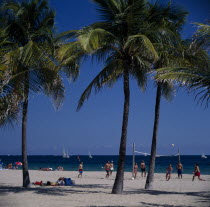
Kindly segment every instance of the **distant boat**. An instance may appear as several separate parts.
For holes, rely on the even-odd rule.
[[[207,158],[203,152],[201,156],[203,158]]]
[[[93,158],[90,152],[89,153],[89,158],[92,159]]]
[[[65,158],[70,158],[70,156],[68,154],[68,149],[66,152],[64,148],[63,147],[63,153],[62,157]]]

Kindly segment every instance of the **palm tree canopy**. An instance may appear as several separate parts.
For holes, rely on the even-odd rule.
[[[2,20],[0,26],[6,28],[7,37],[8,41],[12,43],[13,47],[5,53],[3,58],[4,62],[4,66],[6,66],[2,72],[4,79],[6,73],[8,80],[2,82],[1,89],[0,100],[5,102],[5,97],[20,97],[25,98],[25,89],[26,83],[30,93],[42,92],[52,98],[57,109],[60,106],[64,97],[64,88],[61,77],[58,72],[59,66],[54,59],[54,22],[55,12],[48,7],[47,1],[43,0],[32,0],[28,1],[10,1],[1,4],[1,13],[0,15]],[[25,82],[26,73],[28,77],[28,83]]]
[[[79,101],[78,110],[82,106],[84,102],[89,96],[94,87],[97,93],[104,85],[112,86],[122,75],[125,69],[129,69],[129,74],[135,78],[139,86],[143,89],[146,87],[147,73],[150,69],[152,65],[158,58],[158,56],[153,44],[147,35],[149,31],[152,32],[154,28],[148,23],[146,14],[147,2],[142,0],[132,1],[107,0],[101,1],[95,0],[92,2],[96,3],[99,13],[102,19],[102,21],[93,24],[84,28],[78,32],[78,41],[87,54],[91,54],[94,59],[105,62],[105,66],[89,85],[83,93]]]
[[[166,47],[172,45],[177,44],[179,37],[178,31],[181,29],[186,18],[187,12],[181,9],[177,9],[171,5],[162,5],[157,2],[153,5],[145,1],[128,1],[108,0],[101,1],[95,0],[100,15],[103,21],[91,25],[79,31],[78,32],[78,40],[86,52],[92,55],[92,57],[104,62],[105,62],[105,67],[95,78],[89,85],[83,93],[79,102],[78,109],[82,106],[84,102],[89,96],[93,87],[95,88],[97,93],[104,85],[112,86],[114,82],[120,78],[125,68],[128,68],[130,73],[136,80],[141,89],[145,90],[147,79],[147,72],[153,68],[155,62],[159,60],[163,60],[159,51],[158,52],[158,47],[162,46]],[[171,85],[163,94],[167,95],[165,92],[171,89]],[[170,93],[167,98],[171,98]]]
[[[165,65],[157,70],[156,77],[155,75],[156,80],[166,82],[166,81],[178,83],[179,85],[187,87],[189,92],[197,92],[196,97],[201,104],[205,102],[207,107],[209,102],[210,96],[210,60],[208,52],[209,48],[209,25],[206,25],[197,23],[199,27],[196,33],[191,40],[187,40],[183,41],[178,45],[177,50],[179,58],[179,64],[173,65],[169,67]]]

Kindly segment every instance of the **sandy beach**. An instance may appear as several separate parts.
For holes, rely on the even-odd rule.
[[[33,186],[29,189],[22,188],[22,170],[2,170],[0,173],[0,206],[8,207],[31,206],[40,206],[47,207],[58,206],[93,207],[100,206],[107,207],[112,206],[114,207],[121,206],[125,207],[130,206],[139,206],[150,207],[154,206],[163,207],[193,207],[210,206],[210,175],[201,175],[206,181],[200,181],[196,178],[194,182],[192,182],[192,175],[184,175],[182,180],[177,179],[177,175],[173,174],[170,181],[165,181],[165,174],[155,174],[155,189],[150,191],[144,189],[145,178],[141,178],[139,174],[136,180],[131,180],[131,173],[125,173],[124,192],[122,195],[114,195],[110,193],[114,182],[115,173],[108,179],[105,178],[105,172],[84,172],[83,178],[77,178],[78,173],[74,171],[42,171],[30,170],[30,176],[31,182],[40,181],[46,182],[49,181],[55,182],[60,177],[69,177],[75,180],[76,186]]]

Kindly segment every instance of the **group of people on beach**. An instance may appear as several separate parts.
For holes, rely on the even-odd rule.
[[[110,174],[111,176],[114,169],[114,165],[113,161],[109,162],[111,161],[107,161],[104,167],[104,168],[106,172],[106,176],[104,177],[109,178]],[[83,162],[80,162],[79,167],[78,165],[78,169],[79,175],[78,173],[78,178],[82,177],[83,171]]]
[[[75,185],[75,181],[70,178],[61,177],[55,182],[48,181],[45,183],[42,182],[44,181],[37,181],[32,183],[33,185],[46,186],[65,186],[63,185],[68,186]]]
[[[104,166],[106,173],[105,177],[108,178],[111,176],[114,169],[114,165],[113,161],[107,161],[105,165]],[[192,181],[194,181],[195,177],[198,177],[199,180],[204,181],[205,181],[204,179],[200,178],[200,171],[199,167],[197,163],[195,163],[195,164]],[[178,179],[182,179],[183,166],[180,161],[179,161],[177,165],[176,166],[177,173],[178,175]],[[172,164],[169,164],[167,168],[166,169],[166,181],[168,181],[170,180],[173,169]],[[146,177],[146,165],[143,159],[140,164],[141,173],[141,177]],[[139,167],[137,161],[134,165],[133,172],[133,179],[136,179]],[[83,162],[80,162],[78,169],[79,175],[78,173],[78,178],[82,177],[83,171]],[[40,170],[46,171],[50,171],[53,169],[51,168],[40,168]],[[59,166],[57,169],[57,170],[62,171],[64,170],[63,167]]]
[[[199,167],[197,163],[195,163],[195,167],[194,168],[192,181],[194,181],[194,178],[197,177],[198,177],[199,180],[204,181],[205,181],[204,179],[200,178],[200,171]],[[179,161],[177,165],[176,166],[177,173],[178,175],[178,179],[182,179],[183,166],[180,161]],[[170,180],[173,169],[172,164],[171,165],[170,163],[166,169],[166,181],[169,181]],[[143,159],[140,164],[141,174],[142,177],[146,177],[146,165]],[[136,179],[138,171],[138,163],[136,163],[134,164],[133,175],[133,179]]]
[[[193,174],[192,182],[193,180],[194,182],[194,178],[197,177],[198,177],[199,180],[204,181],[205,181],[204,179],[200,178],[200,171],[199,167],[197,163],[195,163]],[[177,172],[179,180],[180,179],[182,179],[183,166],[180,161],[179,161],[176,167]],[[173,171],[172,164],[168,164],[170,165],[166,168],[166,181],[169,181],[171,177],[172,171]]]

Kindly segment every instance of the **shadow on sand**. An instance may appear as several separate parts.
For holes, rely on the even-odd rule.
[[[158,196],[159,195],[166,195],[164,196],[171,195],[175,195],[192,196],[197,197],[197,202],[204,203],[205,203],[210,207],[210,193],[209,191],[191,192],[173,192],[167,191],[151,190],[139,189],[141,190],[129,191],[124,191],[125,194],[146,194]],[[155,204],[151,203],[141,202],[142,206],[149,207],[157,206],[158,207],[184,207],[184,205],[180,206],[181,205],[173,205]],[[191,206],[186,206],[189,207]]]
[[[66,186],[34,186],[30,188],[26,188],[15,186],[0,186],[0,195],[6,195],[6,194],[11,192],[14,193],[33,192],[33,193],[40,194],[45,195],[43,194],[49,195],[64,196],[68,195],[68,193],[74,194],[83,193],[100,193],[102,192],[106,194],[106,192],[99,190],[102,189],[107,188],[107,186],[105,185],[96,184],[94,185],[84,185]],[[91,189],[95,189],[94,190],[91,190]],[[97,187],[97,190],[95,190],[96,189]]]
[[[32,192],[38,194],[56,196],[68,196],[69,192],[71,194],[82,194],[86,193],[89,194],[96,193],[111,194],[111,188],[109,192],[104,192],[103,188],[104,189],[108,187],[109,186],[102,184],[95,184],[93,185],[86,185],[64,186],[39,186],[28,188],[9,186],[0,186],[0,194],[1,196],[5,195],[9,193],[17,193]],[[194,192],[172,192],[166,191],[152,190],[138,189],[140,190],[128,191],[124,191],[123,195],[124,194],[129,195],[136,194],[138,195],[143,194],[147,194],[155,196],[162,195],[166,195],[164,196],[171,195],[193,196],[197,197],[197,201],[194,202],[203,203],[203,205],[209,206],[210,200],[210,192],[208,191]],[[145,202],[141,202],[136,206],[153,207],[190,207],[192,206],[187,206],[159,204],[149,203]],[[115,205],[116,206],[99,206],[102,207],[120,207]],[[87,206],[90,207],[98,207],[96,206]],[[119,206],[122,207],[127,207],[125,206]]]

